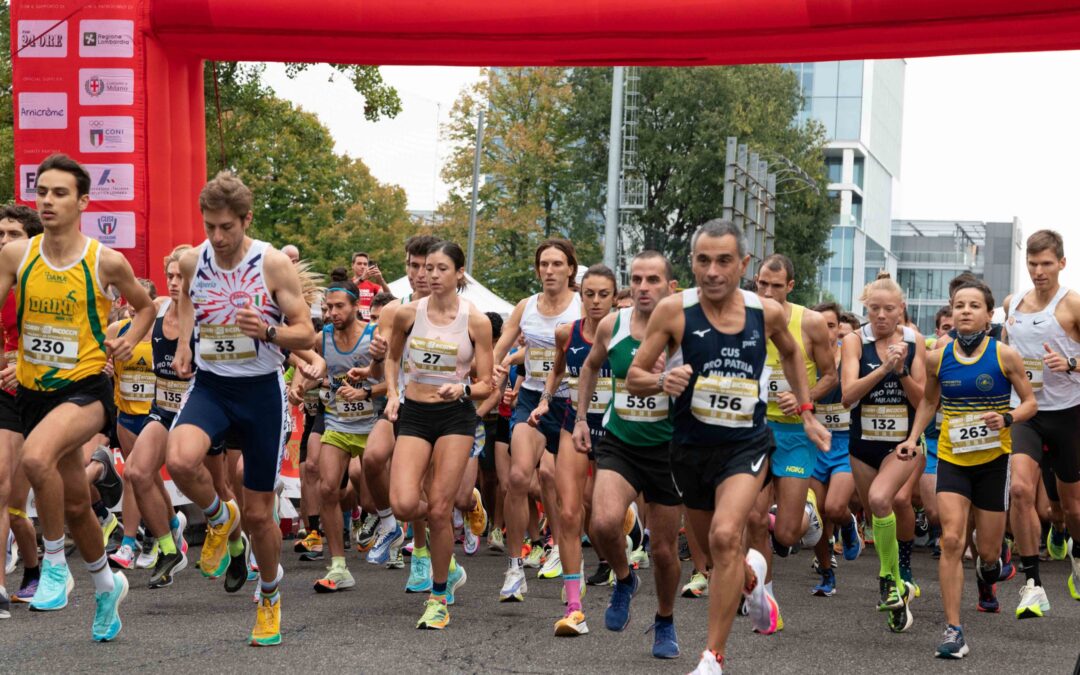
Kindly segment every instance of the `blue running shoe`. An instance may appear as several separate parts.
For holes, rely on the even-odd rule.
[[[41,573],[37,590],[30,604],[30,611],[53,611],[63,609],[68,604],[68,596],[74,587],[74,581],[67,564],[55,565],[44,559],[41,566]]]
[[[962,628],[957,626],[946,625],[944,633],[943,641],[937,649],[935,655],[939,658],[947,658],[958,659],[962,658],[968,654],[970,650],[964,639]]]
[[[424,556],[412,555],[410,565],[410,572],[405,589],[407,593],[423,593],[430,592],[432,588],[432,580],[431,561],[429,556]],[[451,591],[448,596],[452,594]]]
[[[841,535],[843,547],[843,555],[846,561],[853,561],[857,559],[863,550],[863,542],[858,530],[857,521],[854,515],[852,514],[850,522],[841,528]]]
[[[821,582],[812,589],[812,594],[819,597],[830,597],[835,594],[835,573],[832,568],[821,570]]]
[[[400,525],[396,525],[392,531],[379,533],[373,546],[368,552],[366,559],[368,563],[378,565],[385,565],[389,559],[391,548],[399,548],[405,539],[405,534]]]
[[[96,606],[95,616],[92,629],[92,636],[95,641],[105,642],[114,639],[121,630],[122,623],[118,613],[119,604],[126,598],[129,587],[128,581],[122,572],[113,572],[114,588],[111,592],[95,594]]]
[[[467,577],[465,570],[461,564],[457,564],[455,569],[450,570],[447,581],[447,605],[453,605],[455,601],[455,591],[466,583]]]
[[[680,649],[678,643],[673,621],[667,622],[655,622],[649,630],[654,631],[654,641],[652,653],[655,658],[668,659],[672,659],[677,658],[680,654]]]
[[[609,630],[618,632],[624,630],[630,619],[630,606],[632,598],[636,593],[639,587],[639,579],[631,568],[630,575],[630,583],[626,584],[616,581],[613,587],[609,602],[605,614],[605,626]]]

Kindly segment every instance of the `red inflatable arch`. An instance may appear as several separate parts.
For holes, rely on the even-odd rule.
[[[397,64],[502,65],[692,65],[903,57],[984,52],[1076,49],[1080,44],[1080,0],[619,0],[582,0],[564,3],[547,0],[426,0],[297,2],[293,0],[14,0],[12,4],[17,197],[32,204],[35,166],[48,153],[64,150],[90,166],[94,180],[92,211],[84,216],[83,231],[126,252],[138,274],[160,277],[159,261],[175,244],[196,242],[203,237],[195,198],[205,179],[202,59]]]

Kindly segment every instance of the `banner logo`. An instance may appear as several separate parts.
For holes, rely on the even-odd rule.
[[[66,129],[68,112],[67,93],[50,93],[28,92],[18,94],[18,105],[19,129]]]
[[[67,45],[68,25],[66,21],[57,24],[57,20],[20,20],[17,27],[18,35],[18,58],[67,58]]]
[[[134,118],[122,116],[84,117],[79,117],[79,151],[85,153],[121,153],[134,151]]]
[[[134,98],[134,69],[103,69],[79,69],[79,76],[82,86],[80,90],[80,104],[85,105],[132,105]]]
[[[82,37],[79,48],[79,57],[129,58],[134,55],[134,22],[119,20],[84,20],[79,22],[79,31]]]

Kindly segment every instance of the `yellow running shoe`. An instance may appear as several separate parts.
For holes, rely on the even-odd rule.
[[[424,614],[417,623],[417,628],[422,629],[441,630],[448,625],[450,618],[447,606],[444,602],[431,596],[426,602]]]
[[[474,487],[473,494],[475,501],[475,506],[466,516],[469,528],[474,536],[479,537],[483,535],[487,524],[487,514],[483,505],[480,491]]]
[[[212,578],[219,576],[224,571],[223,567],[227,567],[227,563],[223,566],[223,559],[228,555],[228,541],[229,537],[239,525],[239,510],[235,502],[231,500],[223,503],[228,512],[228,517],[225,522],[217,526],[208,525],[206,538],[201,551],[199,566],[203,575]]]
[[[1051,527],[1047,534],[1046,545],[1047,552],[1051,560],[1058,561],[1065,560],[1068,555],[1068,539],[1064,530],[1059,531]]]
[[[255,646],[275,646],[281,644],[280,623],[280,595],[277,600],[273,602],[266,598],[261,598],[258,605],[256,625],[252,632],[250,645]]]
[[[576,610],[569,613],[564,617],[555,623],[555,636],[564,637],[574,637],[586,634],[589,632],[587,624],[583,612]]]
[[[110,513],[106,519],[101,524],[104,544],[107,548],[110,538],[117,527],[119,522],[115,514]]]

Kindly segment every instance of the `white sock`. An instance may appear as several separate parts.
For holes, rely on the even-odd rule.
[[[113,574],[108,565],[106,556],[104,553],[97,561],[86,563],[86,568],[90,571],[97,594],[112,592],[114,589],[114,581]]]
[[[391,532],[397,525],[397,521],[390,508],[385,508],[387,509],[378,510],[377,514],[379,518],[378,532]]]
[[[50,563],[50,565],[66,565],[64,539],[62,536],[59,540],[53,540],[43,539],[44,547],[44,560]]]

